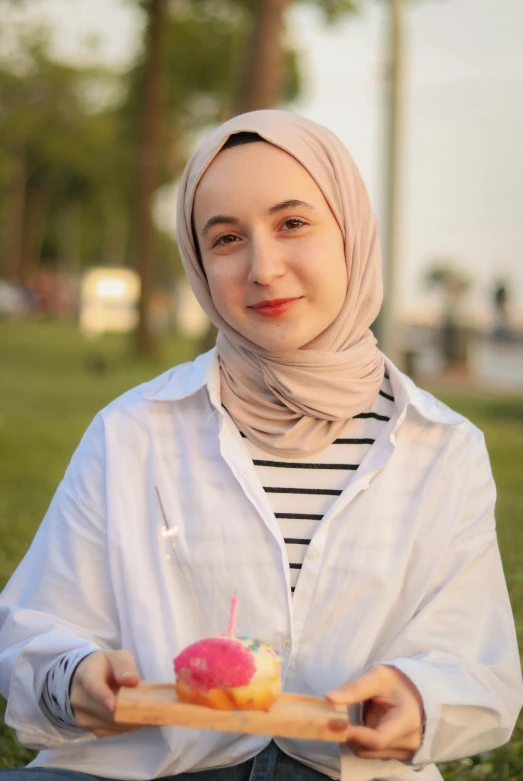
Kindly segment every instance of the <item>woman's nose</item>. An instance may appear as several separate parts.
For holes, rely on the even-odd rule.
[[[261,285],[269,285],[276,278],[285,274],[286,266],[282,248],[277,243],[261,238],[251,239],[249,250],[249,266],[248,281],[254,283]]]

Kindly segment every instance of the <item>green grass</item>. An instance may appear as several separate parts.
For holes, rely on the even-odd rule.
[[[109,401],[129,388],[192,356],[193,348],[189,343],[173,336],[164,338],[162,356],[154,363],[140,362],[130,356],[128,338],[113,337],[87,344],[71,324],[51,322],[0,322],[0,587],[8,578],[27,548],[78,441],[94,414]],[[521,644],[523,640],[523,570],[519,562],[523,539],[523,398],[442,392],[437,394],[452,407],[466,415],[485,432],[498,489],[498,527],[499,539]],[[447,765],[442,770],[447,781],[523,781],[523,724],[521,720],[510,744],[495,751]],[[7,727],[0,725],[0,768],[24,766],[34,754],[18,744]]]
[[[191,358],[192,346],[179,339],[164,340],[162,359],[153,364],[130,358],[130,342],[124,337],[107,337],[100,341],[88,343],[81,339],[74,326],[50,322],[35,323],[31,322],[4,323],[0,326],[0,439],[1,443],[0,494],[0,584],[8,577],[26,549],[72,454],[83,432],[96,412],[111,400],[131,387],[160,373],[175,363]]]

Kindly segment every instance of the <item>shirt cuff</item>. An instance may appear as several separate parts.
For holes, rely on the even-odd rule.
[[[56,660],[47,672],[39,704],[42,711],[48,720],[63,731],[71,732],[75,735],[85,730],[76,725],[75,716],[70,701],[70,696],[73,677],[80,663],[94,651],[83,648],[65,653]]]
[[[434,733],[440,714],[440,707],[433,699],[425,683],[424,675],[420,674],[419,665],[416,661],[406,658],[398,658],[381,663],[397,668],[415,685],[421,697],[423,710],[421,742],[420,746],[411,759],[404,763],[414,766],[415,770],[420,770],[427,765],[434,762],[430,755]]]

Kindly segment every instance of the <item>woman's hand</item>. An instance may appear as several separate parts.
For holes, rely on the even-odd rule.
[[[117,651],[96,651],[82,660],[74,673],[71,690],[70,702],[74,712],[77,725],[90,731],[98,737],[104,737],[138,729],[138,725],[115,724],[113,715],[116,701],[116,694],[122,686],[135,687],[140,681],[133,656],[129,651],[119,650]]]
[[[366,726],[354,726],[350,728],[350,736],[347,743],[357,757],[367,759],[394,759],[402,761],[410,760],[421,745],[423,712],[423,703],[419,691],[409,678],[393,666],[375,665],[355,680],[327,693],[326,698],[330,703],[351,705],[363,702],[362,720]]]

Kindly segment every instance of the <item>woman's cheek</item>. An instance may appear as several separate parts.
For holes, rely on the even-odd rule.
[[[245,305],[245,293],[241,284],[232,269],[222,269],[212,277],[208,276],[208,280],[211,296],[218,311],[227,321],[237,308],[239,304]]]

